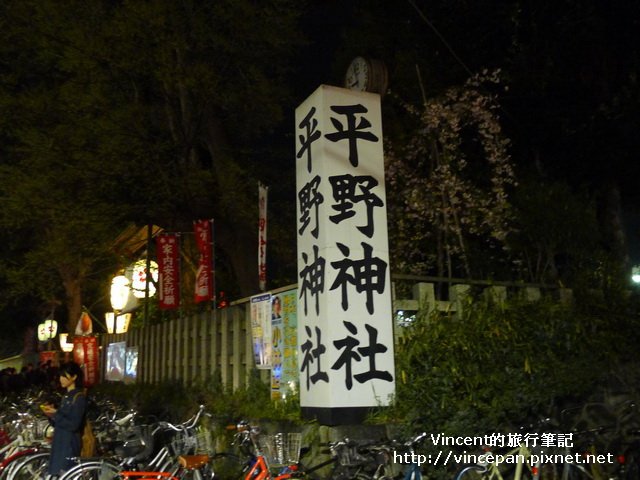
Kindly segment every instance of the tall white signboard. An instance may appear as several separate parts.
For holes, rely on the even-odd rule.
[[[298,256],[298,365],[300,376],[301,407],[305,416],[331,425],[358,422],[369,408],[388,404],[395,389],[392,317],[382,133],[379,95],[322,85],[296,109],[297,238]]]

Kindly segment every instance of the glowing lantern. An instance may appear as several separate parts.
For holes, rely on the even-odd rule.
[[[117,311],[123,310],[127,305],[130,293],[129,280],[124,275],[120,275],[113,278],[110,293],[110,301],[113,309]]]
[[[68,342],[68,333],[60,333],[59,338],[60,346],[62,351],[66,353],[73,351],[74,347],[74,346],[73,342]]]
[[[45,342],[55,337],[57,332],[58,325],[56,321],[51,319],[47,319],[42,323],[38,325],[38,341]]]
[[[133,295],[137,298],[144,298],[147,278],[146,260],[139,260],[131,266],[131,288]],[[154,283],[158,281],[158,266],[155,261],[151,260],[150,265],[151,278],[149,282],[149,298],[155,294],[156,290]]]
[[[108,312],[104,314],[108,333],[112,334],[114,333],[118,334],[127,333],[131,318],[131,314],[129,313],[115,316],[115,312]]]

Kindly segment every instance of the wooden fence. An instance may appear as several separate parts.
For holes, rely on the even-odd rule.
[[[180,381],[186,384],[208,381],[215,372],[219,372],[223,383],[236,389],[245,385],[250,371],[254,365],[248,303],[243,302],[224,309],[205,312],[193,317],[185,317],[160,324],[131,330],[124,334],[108,334],[101,337],[101,342],[103,360],[102,365],[106,365],[107,344],[118,342],[126,342],[127,347],[138,347],[137,381],[156,383],[164,381]]]
[[[102,366],[106,365],[107,345],[116,342],[126,342],[127,347],[138,347],[137,381],[152,383],[167,381],[179,381],[186,384],[208,381],[215,372],[219,374],[223,383],[236,389],[245,386],[254,364],[251,333],[250,298],[232,302],[228,308],[215,310],[192,317],[186,317],[160,324],[131,330],[125,334],[107,334],[100,337],[100,344],[102,348]],[[483,282],[451,284],[448,288],[449,298],[445,300],[437,299],[433,279],[416,277],[403,279],[413,282],[411,298],[403,299],[393,299],[394,312],[405,311],[414,313],[421,309],[459,312],[463,308],[465,296],[473,290],[483,289],[481,295],[490,295],[500,301],[512,294],[522,295],[534,301],[550,290],[559,301],[571,301],[571,291],[566,289],[548,288],[533,285],[515,284],[499,284]],[[271,291],[277,293],[294,289],[294,285]],[[270,373],[265,370],[261,374],[266,382]],[[399,325],[395,322],[396,331]]]

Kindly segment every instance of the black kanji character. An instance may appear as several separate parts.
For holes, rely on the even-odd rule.
[[[352,361],[360,361],[361,359],[360,355],[355,350],[360,342],[353,336],[348,335],[344,338],[333,342],[334,346],[338,349],[343,351],[335,363],[330,367],[334,370],[338,370],[344,366],[345,368],[345,384],[348,390],[351,390],[353,385],[352,366]],[[353,323],[346,321],[343,322],[349,332],[353,335],[357,335],[357,328]]]
[[[301,367],[301,372],[306,372],[306,380],[307,390],[309,390],[311,382],[313,385],[319,381],[329,382],[328,374],[321,369],[321,356],[326,353],[326,347],[321,342],[321,332],[320,328],[316,326],[315,329],[317,340],[317,347],[313,349],[313,343],[311,339],[312,335],[311,329],[307,326],[304,327],[308,338],[301,346],[301,350],[303,353],[303,357]],[[310,375],[310,364],[314,363],[317,359],[316,372],[312,375]]]
[[[313,117],[316,111],[316,107],[312,107],[309,112],[297,127],[305,129],[305,133],[299,136],[301,147],[297,154],[297,158],[300,159],[306,152],[307,156],[307,169],[310,174],[312,170],[312,164],[311,147],[312,143],[321,137],[321,132],[317,130],[318,121]]]
[[[332,222],[337,224],[343,220],[353,217],[356,213],[353,209],[354,203],[364,202],[366,206],[367,221],[366,225],[357,227],[363,234],[370,238],[372,237],[374,232],[373,217],[373,208],[385,206],[379,197],[370,191],[380,184],[373,176],[355,176],[348,174],[343,175],[328,177],[332,186],[333,196],[336,203],[331,207],[339,213],[329,217]]]
[[[300,223],[302,224],[298,232],[301,236],[311,220],[310,216],[311,208],[315,207],[315,226],[311,233],[317,240],[318,236],[318,232],[319,228],[318,215],[319,206],[323,203],[324,199],[322,194],[317,191],[321,181],[320,176],[315,176],[312,180],[303,187],[298,194],[300,211]]]
[[[326,260],[322,257],[318,257],[318,246],[313,245],[314,256],[314,260],[310,263],[306,252],[302,252],[302,258],[306,266],[302,269],[299,275],[301,279],[300,294],[300,298],[304,297],[304,313],[307,314],[307,289],[312,296],[315,296],[316,304],[316,312],[319,316],[319,293],[324,292],[324,278],[325,266]]]
[[[374,142],[379,141],[378,137],[370,132],[362,131],[371,127],[371,123],[363,116],[360,117],[358,122],[357,114],[363,114],[368,112],[367,108],[360,104],[355,105],[341,106],[332,106],[331,110],[341,115],[346,115],[346,127],[336,118],[331,117],[332,122],[337,131],[333,133],[329,133],[324,136],[329,140],[335,142],[347,139],[349,143],[349,160],[352,166],[357,167],[359,163],[357,144],[358,139]]]
[[[377,342],[378,330],[369,324],[364,324],[369,336],[369,345],[366,347],[359,347],[358,351],[363,358],[368,356],[369,360],[369,370],[365,372],[354,375],[354,378],[361,383],[374,379],[378,379],[388,381],[392,381],[393,379],[392,375],[387,371],[376,370],[375,355],[379,353],[385,353],[388,349],[385,345]]]
[[[383,293],[385,289],[387,263],[377,257],[372,257],[373,247],[363,242],[361,243],[364,253],[364,258],[357,260],[349,259],[350,251],[346,245],[339,243],[335,243],[345,257],[345,259],[334,262],[330,265],[339,271],[330,289],[331,291],[341,286],[342,298],[341,304],[344,311],[348,310],[349,305],[347,291],[347,283],[354,285],[358,293],[366,292],[366,304],[367,310],[370,314],[374,314],[373,292]]]

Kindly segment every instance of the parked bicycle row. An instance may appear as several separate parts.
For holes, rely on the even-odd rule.
[[[443,442],[438,433],[420,432],[403,439],[343,439],[320,445],[306,445],[300,432],[264,432],[258,426],[242,421],[228,427],[210,416],[202,404],[186,421],[178,422],[145,416],[127,406],[119,405],[105,399],[92,399],[87,409],[87,416],[95,434],[95,450],[90,457],[76,456],[69,458],[69,467],[59,476],[59,480],[85,479],[106,480],[125,479],[203,479],[287,480],[292,478],[319,477],[340,480],[370,480],[438,478],[473,479],[635,479],[640,478],[639,455],[640,437],[635,426],[635,403],[627,397],[606,410],[609,414],[598,417],[592,412],[604,409],[592,402],[579,408],[563,410],[558,422],[550,419],[504,435],[501,443],[496,435],[490,436],[494,441],[484,445],[462,442]],[[13,480],[45,478],[50,473],[51,443],[55,430],[41,408],[42,404],[60,405],[63,396],[40,390],[26,393],[18,399],[2,401],[0,416],[0,480]],[[228,432],[231,441],[222,448],[214,446],[213,429]]]

